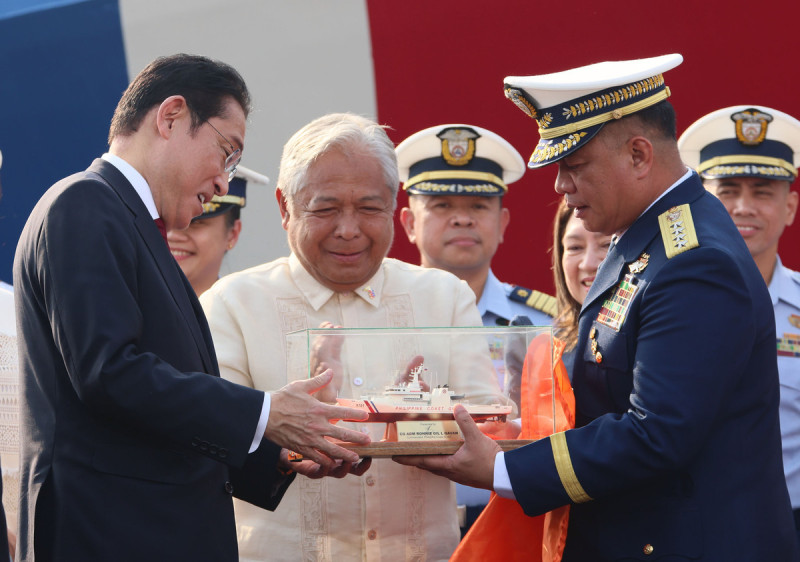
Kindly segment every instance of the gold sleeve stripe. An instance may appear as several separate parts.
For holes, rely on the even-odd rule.
[[[593,500],[582,487],[574,471],[567,445],[565,432],[560,432],[550,436],[551,445],[557,470],[563,486],[572,501],[576,503],[583,503]]]

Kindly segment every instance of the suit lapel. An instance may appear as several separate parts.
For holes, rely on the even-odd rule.
[[[96,159],[88,171],[99,174],[119,196],[134,216],[134,223],[138,232],[153,258],[154,262],[184,319],[196,344],[203,363],[208,373],[218,375],[218,371],[215,358],[213,360],[213,346],[204,316],[193,290],[180,269],[141,199],[131,184],[117,168],[102,159]]]

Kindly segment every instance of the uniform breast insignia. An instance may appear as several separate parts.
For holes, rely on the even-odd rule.
[[[536,310],[543,312],[551,317],[555,317],[557,313],[557,302],[555,297],[539,291],[529,289],[519,286],[513,286],[508,298],[516,302],[524,303],[527,306]]]
[[[635,274],[641,273],[647,266],[649,262],[650,255],[644,251],[637,260],[628,265],[630,273]]]
[[[675,256],[688,250],[699,246],[691,214],[690,208],[688,204],[684,204],[679,206],[673,207],[660,215],[658,219],[667,258],[670,259]]]
[[[611,297],[604,302],[597,318],[597,322],[601,324],[609,327],[618,332],[623,324],[628,312],[631,303],[638,289],[638,280],[629,272],[615,289]]]
[[[800,328],[800,315],[792,314],[791,314],[788,319],[791,325]]]
[[[599,350],[599,345],[596,338],[597,332],[596,328],[593,326],[590,331],[589,336],[590,348],[591,352],[594,356],[596,361],[598,364],[602,363],[602,354]]]
[[[800,357],[800,335],[784,333],[783,338],[777,338],[777,355],[787,357]]]

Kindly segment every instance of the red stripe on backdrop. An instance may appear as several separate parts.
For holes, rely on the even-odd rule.
[[[740,0],[678,0],[656,7],[648,2],[613,6],[586,0],[567,2],[461,0],[457,2],[367,0],[374,60],[378,119],[391,127],[390,136],[397,143],[418,130],[442,123],[461,122],[485,127],[507,138],[527,160],[538,138],[536,124],[502,96],[502,81],[505,76],[547,73],[601,61],[640,58],[676,52],[683,54],[685,63],[665,75],[678,116],[678,135],[703,114],[723,107],[740,104],[762,104],[800,117],[796,102],[799,77],[792,59],[798,54],[797,27],[800,3],[772,0],[760,2],[755,12],[752,3]],[[550,265],[551,225],[558,197],[552,189],[556,171],[552,167],[528,172],[511,186],[505,201],[511,212],[511,224],[492,264],[499,279],[553,293]],[[780,250],[784,265],[800,270],[800,246],[796,242],[800,226],[794,225],[783,234]],[[390,255],[416,264],[420,258],[397,222],[395,242]],[[402,193],[398,205],[405,206],[407,199]]]

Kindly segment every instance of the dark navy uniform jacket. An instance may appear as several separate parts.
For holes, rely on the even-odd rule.
[[[773,310],[767,289],[742,239],[721,203],[705,191],[695,173],[655,203],[628,229],[603,262],[581,312],[574,380],[578,427],[504,455],[515,496],[527,514],[532,515],[572,502],[564,560],[706,560],[723,561],[798,560],[793,523],[782,467],[778,412],[779,394]]]

